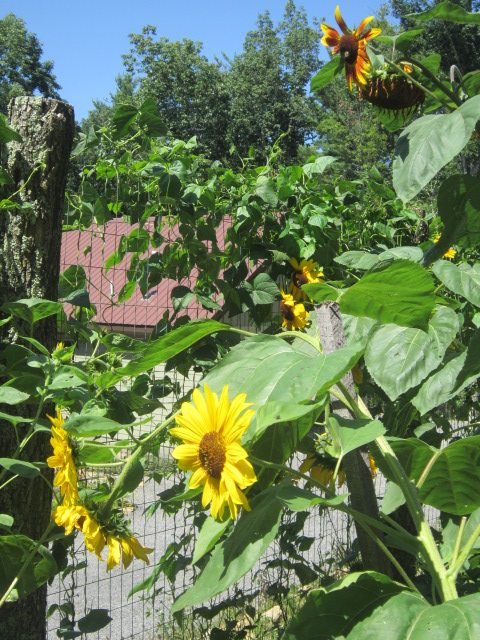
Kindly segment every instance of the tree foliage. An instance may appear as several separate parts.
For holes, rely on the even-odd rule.
[[[39,93],[45,97],[59,98],[58,91],[60,87],[53,73],[53,62],[49,60],[42,61],[42,46],[36,35],[26,30],[25,21],[11,13],[0,20],[0,112],[6,113],[9,100],[17,95],[31,95]]]
[[[480,65],[480,33],[477,25],[471,24],[458,24],[441,20],[434,20],[420,25],[425,30],[416,40],[411,52],[424,55],[435,52],[441,55],[441,68],[447,75],[452,65],[456,65],[463,74],[478,69]],[[441,0],[390,0],[390,5],[394,16],[400,20],[400,24],[403,29],[411,29],[415,24],[415,19],[407,16],[414,13],[419,13],[439,4]],[[479,11],[480,5],[479,0],[452,0],[452,4],[459,5],[469,12]]]

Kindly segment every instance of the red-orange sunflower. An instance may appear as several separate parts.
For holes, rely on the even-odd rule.
[[[345,65],[346,77],[348,85],[351,91],[354,82],[359,86],[365,85],[367,81],[367,77],[370,67],[370,62],[366,50],[366,43],[381,33],[381,29],[377,28],[371,28],[365,31],[366,26],[373,20],[373,16],[366,17],[356,29],[349,29],[342,17],[340,11],[338,4],[335,11],[335,19],[341,30],[344,35],[340,35],[337,30],[325,24],[320,25],[324,35],[321,41],[326,47],[331,47],[334,55],[339,53],[341,58]]]

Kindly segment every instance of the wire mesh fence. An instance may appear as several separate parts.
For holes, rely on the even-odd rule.
[[[191,584],[198,569],[188,566],[194,547],[198,514],[191,504],[174,513],[155,508],[160,494],[164,495],[181,481],[170,454],[170,447],[166,444],[161,446],[158,457],[148,461],[146,479],[123,504],[124,513],[131,522],[131,528],[142,544],[153,549],[150,568],[135,562],[126,570],[106,571],[106,566],[92,554],[88,554],[78,540],[71,551],[69,567],[49,588],[51,615],[48,620],[48,640],[55,638],[65,615],[77,620],[93,609],[107,609],[112,620],[109,626],[87,637],[99,640],[189,640],[215,637],[215,628],[241,632],[245,638],[273,638],[303,598],[303,585],[309,582],[308,566],[314,567],[317,577],[336,579],[348,570],[350,561],[355,558],[355,528],[350,519],[338,511],[317,509],[307,514],[285,515],[281,534],[258,564],[240,583],[209,603],[181,617],[170,615],[171,602]],[[132,226],[123,221],[113,220],[101,227],[97,225],[86,231],[70,231],[63,234],[61,271],[80,264],[85,270],[91,300],[96,308],[95,321],[109,330],[119,331],[138,338],[147,339],[167,312],[171,313],[170,293],[176,282],[167,279],[143,295],[137,289],[127,302],[117,304],[118,295],[126,285],[128,264],[124,260],[109,269],[104,268],[107,258],[118,249],[121,237],[131,232]],[[167,371],[161,366],[154,374],[161,381],[168,375],[171,393],[162,399],[163,409],[155,412],[141,429],[149,431],[169,415],[175,403],[198,383],[200,374],[191,371],[187,378],[174,369]],[[115,474],[115,469],[99,469],[88,470],[88,483],[93,485]],[[145,581],[160,561],[162,569],[150,590],[136,590],[136,586]],[[213,313],[193,304],[183,311],[193,319],[207,317]],[[379,500],[384,493],[385,481],[378,476],[376,486]],[[246,315],[235,318],[237,325],[250,329]],[[85,345],[78,352],[77,358],[86,357]],[[190,280],[181,283],[192,287],[195,281],[195,273]],[[429,517],[433,521],[439,516],[432,511]],[[220,239],[225,230],[219,229]]]

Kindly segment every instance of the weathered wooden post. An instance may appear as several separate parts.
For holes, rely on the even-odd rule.
[[[347,454],[343,460],[343,464],[346,476],[347,485],[350,495],[350,501],[353,508],[372,517],[378,517],[378,508],[375,490],[370,470],[360,451],[356,450]],[[317,321],[322,344],[325,353],[330,353],[345,345],[345,337],[338,303],[328,302],[321,305],[316,306]],[[356,523],[359,546],[364,568],[390,574],[391,566],[383,553],[372,538]],[[356,393],[352,376],[349,372],[342,381],[351,395],[355,399]],[[341,408],[335,411],[342,417],[352,417],[347,409]]]
[[[13,191],[20,190],[17,197],[30,205],[31,209],[3,211],[0,216],[0,303],[23,298],[36,297],[57,300],[60,263],[61,232],[67,171],[74,131],[74,119],[73,108],[62,101],[37,97],[18,97],[11,101],[9,108],[10,126],[22,136],[22,141],[8,143],[8,169],[14,180]],[[40,477],[32,481],[18,478],[0,492],[0,512],[14,516],[14,531],[38,540],[50,519],[52,496],[49,487]],[[0,610],[0,637],[10,640],[46,640],[46,587],[36,591],[24,600],[4,605]],[[41,460],[50,455],[49,435],[38,432],[26,448],[23,457],[28,460]],[[56,317],[52,317],[36,324],[34,337],[50,349],[55,345],[57,337]],[[11,457],[16,447],[13,430],[0,425],[0,457]],[[28,407],[22,407],[22,411],[28,411]]]

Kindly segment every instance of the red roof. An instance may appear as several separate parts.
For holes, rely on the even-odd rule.
[[[192,272],[189,278],[178,282],[168,279],[164,279],[143,296],[138,285],[132,296],[125,302],[118,304],[118,295],[127,281],[127,271],[130,261],[130,253],[121,262],[108,270],[104,266],[106,259],[119,248],[121,237],[128,235],[140,225],[127,223],[121,219],[114,219],[102,225],[93,224],[90,229],[83,231],[67,231],[62,234],[61,261],[61,272],[65,271],[71,265],[80,265],[85,269],[90,300],[95,306],[97,311],[95,319],[99,324],[108,325],[112,330],[133,329],[136,334],[149,333],[161,319],[166,310],[173,310],[170,295],[172,289],[179,284],[193,288],[196,281],[196,272]],[[188,314],[191,318],[200,318],[211,317],[215,312],[206,310],[195,301],[178,315]],[[226,219],[216,232],[217,243],[220,249],[224,248],[225,233],[231,221]],[[178,226],[162,229],[162,235],[167,243],[180,237]],[[153,232],[155,220],[151,219],[143,227],[148,231]],[[141,258],[151,255],[157,251],[150,247]]]

